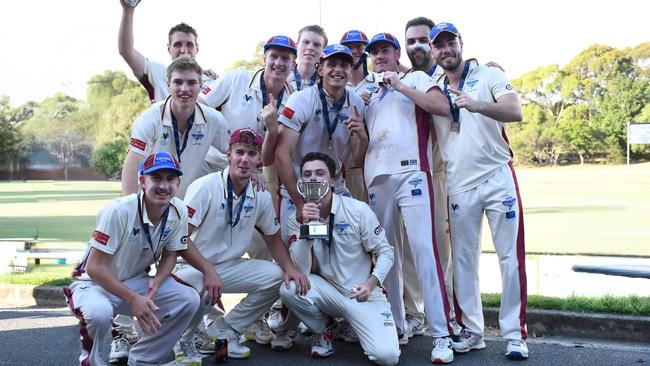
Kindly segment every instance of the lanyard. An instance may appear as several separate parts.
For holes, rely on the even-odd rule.
[[[181,155],[186,147],[191,128],[192,128],[194,120],[194,113],[188,119],[188,125],[184,135],[184,140],[182,146],[180,145],[179,140],[179,133],[178,124],[174,115],[171,113],[173,133],[174,133],[174,138],[177,155],[178,162],[181,163]]]
[[[268,98],[266,85],[264,79],[264,73],[263,71],[260,77],[260,89],[262,96],[263,103],[262,107],[266,106],[269,102]],[[282,100],[284,92],[284,88],[283,87],[279,94],[276,103],[276,109],[279,110],[282,103]]]
[[[332,139],[332,136],[337,126],[337,123],[345,101],[347,98],[347,89],[341,99],[338,103],[333,104],[332,108],[332,112],[336,113],[334,120],[330,122],[328,104],[326,98],[323,87],[321,82],[318,86],[322,107],[322,113],[326,123],[330,140]]]
[[[238,203],[237,214],[233,223],[233,202],[234,196],[232,182],[229,175],[227,178],[227,207],[229,215],[229,224],[234,228],[239,221],[242,209],[243,209],[244,203],[246,196],[246,190],[247,186],[245,186]]]
[[[450,107],[453,119],[453,122],[459,123],[460,108],[456,106],[456,104],[452,102],[448,88],[448,79],[449,78],[445,77],[444,84],[444,89],[443,94],[447,97]],[[472,60],[466,60],[463,71],[460,80],[458,88],[459,91],[462,91],[464,86],[465,80],[467,76],[469,71],[469,67]]]
[[[431,77],[432,77],[438,65],[436,64],[435,63],[431,69],[427,71],[427,75]]]
[[[331,249],[331,245],[333,240],[333,234],[334,218],[334,214],[330,212],[329,219],[328,234],[328,238],[326,239],[321,239],[324,244],[328,246],[329,249]]]
[[[353,66],[353,69],[357,69],[361,66],[363,65],[363,68],[364,76],[367,76],[368,74],[367,61],[367,54],[364,52],[360,57],[358,62]]]
[[[152,241],[151,234],[149,230],[149,225],[144,223],[142,209],[142,204],[140,200],[140,193],[137,194],[138,204],[138,212],[142,230],[143,230],[146,239],[154,257],[154,260],[156,260],[156,252],[154,249]],[[169,205],[163,214],[162,218],[160,236],[157,244],[157,248],[159,246],[163,236],[165,230],[170,208],[169,209]],[[144,196],[143,199],[144,202]]]
[[[303,89],[302,84],[302,78],[299,71],[298,71],[297,67],[293,70],[295,81],[296,81],[297,91],[299,91]],[[317,74],[315,71],[309,82],[305,87],[311,86],[315,84],[317,79]]]

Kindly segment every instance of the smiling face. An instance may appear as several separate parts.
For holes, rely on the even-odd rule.
[[[433,42],[433,54],[437,64],[446,70],[455,70],[459,68],[462,61],[462,52],[463,46],[461,38],[449,32],[443,32],[437,36]]]
[[[175,70],[171,73],[168,84],[173,104],[181,108],[187,108],[191,107],[193,108],[200,90],[200,76],[193,70]]]
[[[330,173],[326,163],[321,160],[312,160],[304,163],[302,167],[301,177],[302,181],[307,182],[315,182],[320,181],[329,182],[331,188],[334,188],[335,181],[332,177]]]
[[[372,47],[369,52],[372,62],[374,66],[374,71],[379,73],[387,71],[398,71],[398,66],[397,62],[400,57],[400,50],[395,48],[391,43],[385,42],[379,42]]]
[[[151,173],[140,176],[139,181],[147,201],[146,200],[147,207],[166,207],[175,195],[180,183],[180,178],[177,172],[172,170],[162,169]]]
[[[345,88],[352,72],[352,65],[349,58],[341,55],[334,55],[329,57],[320,63],[318,67],[318,75],[322,78],[324,87],[328,90],[331,88]]]
[[[265,53],[264,61],[265,67],[265,76],[285,80],[293,69],[295,62],[295,55],[287,49],[282,47],[270,47]]]
[[[430,63],[433,58],[429,41],[429,34],[431,29],[426,25],[416,25],[408,28],[405,35],[406,41],[406,51],[413,68],[419,70],[424,70]]]
[[[252,174],[256,172],[257,167],[261,161],[261,156],[259,148],[257,146],[245,143],[234,143],[228,149],[227,153],[229,164],[229,172],[231,179],[240,181],[249,179]]]
[[[317,33],[310,31],[304,31],[299,35],[298,46],[298,58],[300,63],[309,64],[314,64],[318,61],[325,46],[325,41],[323,37]]]
[[[170,42],[168,45],[168,51],[170,55],[172,60],[176,59],[179,55],[187,55],[194,59],[198,51],[198,44],[196,43],[196,39],[194,34],[177,31],[172,34],[170,38]]]

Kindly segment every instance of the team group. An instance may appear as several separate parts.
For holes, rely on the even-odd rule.
[[[196,30],[184,23],[172,27],[168,36],[169,66],[150,61],[134,48],[133,23],[135,7],[124,4],[118,38],[119,52],[148,93],[153,105],[134,120],[129,150],[122,171],[122,198],[102,209],[84,257],[74,272],[75,280],[66,292],[70,308],[80,320],[80,365],[105,365],[104,349],[112,339],[109,362],[128,361],[128,365],[201,364],[202,353],[214,352],[214,337],[227,338],[229,358],[250,358],[247,340],[270,345],[273,350],[289,350],[299,326],[313,333],[312,357],[332,356],[334,337],[360,344],[368,358],[379,365],[396,365],[410,337],[427,333],[433,338],[430,360],[434,363],[450,363],[456,354],[486,348],[478,271],[482,217],[486,214],[501,269],[502,291],[499,321],[502,336],[507,339],[506,358],[527,360],[526,287],[523,211],[504,124],[523,119],[518,96],[498,65],[484,65],[463,56],[463,41],[456,26],[419,17],[406,22],[404,47],[413,69],[407,69],[399,63],[402,47],[397,38],[386,32],[369,38],[359,30],[347,31],[338,44],[330,44],[324,29],[314,24],[300,29],[296,43],[286,35],[271,36],[264,45],[264,68],[256,72],[237,70],[219,76],[195,62],[198,47]],[[325,182],[330,188],[319,202],[306,202],[297,185],[306,182]],[[328,224],[323,240],[301,236],[301,225],[315,220]],[[220,300],[221,293],[243,293],[247,296],[226,313]],[[141,337],[133,330],[133,315],[141,329]],[[173,348],[175,360],[166,359]]]

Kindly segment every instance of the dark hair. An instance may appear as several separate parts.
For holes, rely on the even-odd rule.
[[[425,25],[426,26],[431,30],[435,25],[435,24],[431,19],[424,17],[417,17],[412,19],[407,22],[405,28],[405,33],[407,29],[413,26]]]
[[[298,35],[298,43],[300,43],[300,38],[301,40],[302,33],[308,31],[313,32],[323,37],[324,41],[323,48],[327,46],[328,44],[328,38],[325,32],[324,28],[318,25],[308,25],[299,30]]]
[[[179,32],[190,34],[194,35],[195,39],[195,42],[197,42],[198,37],[197,33],[195,29],[189,25],[183,22],[174,26],[169,30],[168,37],[168,41],[171,45],[172,36],[174,33]]]
[[[181,55],[172,61],[172,62],[167,68],[167,80],[170,81],[171,75],[173,71],[180,70],[184,71],[189,70],[196,72],[198,76],[199,83],[203,82],[202,81],[202,69],[198,63],[188,55]]]
[[[336,166],[334,161],[329,155],[319,152],[310,152],[305,155],[301,160],[300,165],[300,172],[302,176],[303,167],[305,163],[312,161],[323,161],[326,165],[330,174],[330,178],[333,178],[336,173]]]

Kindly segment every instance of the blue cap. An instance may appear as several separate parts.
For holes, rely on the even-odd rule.
[[[439,23],[433,27],[430,33],[429,37],[432,42],[435,41],[436,37],[441,34],[441,33],[446,32],[450,33],[460,38],[460,34],[458,30],[453,24],[449,23]]]
[[[285,48],[291,51],[295,55],[297,55],[297,50],[295,42],[289,37],[282,35],[277,35],[268,39],[263,48],[265,53],[270,47],[278,47]]]
[[[179,176],[183,175],[180,165],[168,152],[161,151],[161,152],[152,153],[143,161],[140,167],[140,175],[150,174],[159,170],[172,170],[176,172]]]
[[[365,50],[368,52],[372,49],[375,44],[382,42],[387,42],[397,49],[401,48],[399,43],[397,39],[392,35],[389,33],[379,33],[372,37],[372,38],[368,44],[366,45]]]
[[[332,56],[337,55],[342,55],[347,58],[350,63],[354,63],[352,54],[350,50],[347,46],[340,44],[333,44],[327,46],[322,52],[321,56],[321,60],[324,60]]]
[[[344,45],[352,43],[356,43],[359,42],[364,44],[364,45],[369,43],[368,39],[365,33],[361,31],[357,30],[350,30],[343,35],[340,41],[340,43]]]

